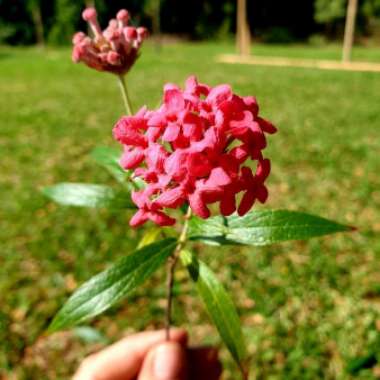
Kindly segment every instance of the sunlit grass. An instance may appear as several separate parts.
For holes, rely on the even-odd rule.
[[[380,287],[379,267],[380,243],[376,237],[380,231],[380,131],[380,74],[215,64],[214,55],[233,52],[233,45],[201,44],[172,44],[157,52],[151,45],[146,48],[128,80],[135,108],[145,104],[155,106],[160,99],[163,83],[170,82],[183,83],[188,75],[197,74],[200,80],[213,85],[228,81],[239,94],[256,94],[261,106],[261,112],[278,126],[279,134],[269,138],[267,156],[272,158],[273,172],[270,182],[271,197],[266,207],[304,210],[360,227],[357,234],[275,246],[267,249],[231,250],[197,250],[218,273],[234,294],[240,308],[253,358],[252,369],[259,379],[350,379],[345,367],[352,359],[371,351],[378,340]],[[22,379],[67,378],[79,359],[93,346],[83,344],[69,334],[36,341],[58,308],[77,285],[128,251],[134,244],[139,233],[128,228],[129,215],[58,207],[44,199],[39,190],[44,186],[63,181],[113,183],[111,178],[88,157],[88,153],[95,145],[112,145],[111,127],[124,110],[114,78],[71,63],[69,50],[4,49],[0,50],[0,89],[1,93],[0,162],[0,370],[13,372]],[[164,289],[161,272],[128,305],[115,308],[92,324],[113,340],[124,332],[161,326]],[[177,324],[188,325],[197,344],[203,341],[219,342],[199,302],[194,299],[184,271],[179,271],[177,289],[182,295],[174,310]],[[340,59],[339,46],[322,48],[267,46],[253,46],[253,52],[262,55]],[[353,54],[356,60],[380,60],[379,49],[357,48]],[[372,368],[359,371],[356,378],[367,379],[374,376]]]

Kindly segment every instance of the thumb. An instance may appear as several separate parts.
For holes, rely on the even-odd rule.
[[[139,375],[138,380],[187,380],[187,364],[186,351],[179,343],[173,342],[165,342],[151,349],[145,358]]]

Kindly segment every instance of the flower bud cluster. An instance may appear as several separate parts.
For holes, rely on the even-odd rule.
[[[237,211],[240,216],[248,212],[257,200],[263,204],[269,195],[265,183],[270,171],[270,161],[264,158],[262,152],[266,145],[265,133],[273,134],[277,130],[272,124],[259,116],[259,107],[254,97],[241,97],[233,93],[231,87],[225,84],[212,88],[204,84],[198,84],[196,77],[189,77],[183,91],[175,85],[167,84],[164,88],[163,104],[156,110],[149,110],[145,107],[133,116],[121,118],[114,127],[114,137],[125,147],[120,162],[122,167],[127,170],[134,170],[134,176],[142,178],[146,184],[146,188],[132,192],[132,199],[139,209],[130,221],[130,226],[138,226],[150,220],[161,226],[173,225],[176,220],[167,214],[167,209],[176,209],[188,203],[194,214],[202,218],[210,217],[209,204],[218,202],[221,214],[227,216]]]
[[[138,57],[140,47],[143,41],[147,36],[147,28],[128,26],[130,16],[127,10],[120,10],[117,14],[116,19],[112,19],[106,29],[102,31],[97,20],[97,14],[95,8],[87,8],[82,15],[83,19],[87,21],[93,33],[92,38],[81,32],[76,33],[73,38],[73,49],[72,58],[74,62],[84,62],[86,65],[99,71],[104,71],[113,73],[118,75],[122,75],[128,72]]]

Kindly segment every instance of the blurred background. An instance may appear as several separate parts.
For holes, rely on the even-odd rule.
[[[185,2],[170,0],[95,0],[101,21],[106,22],[121,8],[126,6],[134,15],[134,22],[146,25],[154,33],[161,32],[169,36],[191,40],[204,40],[211,39],[224,41],[233,37],[236,29],[236,11],[238,0],[196,0]],[[347,0],[295,0],[291,2],[281,2],[273,0],[245,0],[247,11],[247,17],[256,40],[265,43],[283,43],[306,42],[319,45],[342,37],[344,30]],[[0,0],[0,42],[6,44],[29,45],[34,43],[59,45],[71,43],[72,33],[84,25],[80,15],[84,5],[94,5],[94,0],[53,0]],[[380,0],[359,0],[357,6],[357,37],[363,43],[380,42]]]
[[[358,233],[284,244],[262,249],[207,249],[199,252],[234,294],[252,356],[252,379],[380,379],[380,175],[380,0],[374,0],[340,0],[298,0],[287,2],[268,0],[196,0],[192,1],[156,0],[95,0],[103,27],[120,7],[131,11],[133,24],[147,26],[153,35],[144,45],[141,56],[128,76],[129,89],[135,108],[144,104],[154,108],[160,100],[164,82],[181,83],[192,73],[207,84],[230,83],[240,95],[257,95],[262,115],[278,126],[279,134],[270,137],[266,154],[272,160],[273,172],[269,180],[270,198],[264,208],[286,208],[306,211],[359,227]],[[85,326],[49,336],[43,334],[54,314],[78,285],[135,247],[142,233],[128,228],[129,212],[60,207],[44,198],[40,189],[58,182],[93,182],[118,186],[107,172],[97,166],[89,154],[96,145],[113,146],[111,128],[124,111],[115,78],[71,63],[71,37],[76,30],[87,30],[80,16],[86,2],[70,0],[0,0],[0,379],[68,379],[83,357],[128,333],[162,326],[165,294],[163,270],[126,301]],[[174,322],[189,328],[193,344],[221,344],[183,269],[176,274]],[[299,62],[311,59],[332,62],[334,70],[298,67],[288,61]],[[226,370],[225,379],[239,378],[236,369],[223,348],[221,352]],[[341,65],[344,38],[346,47],[345,61],[349,62],[349,72]],[[222,63],[220,55],[234,56],[235,64]],[[272,60],[283,58],[284,65],[271,66]],[[249,56],[253,64],[240,64],[243,56]],[[254,62],[264,57],[267,63]]]

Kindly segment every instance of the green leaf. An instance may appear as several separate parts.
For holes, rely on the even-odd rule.
[[[367,354],[351,360],[348,364],[347,369],[349,373],[353,375],[357,375],[362,369],[370,368],[374,367],[377,363],[377,359],[376,352],[371,352]]]
[[[101,146],[93,149],[91,153],[91,157],[101,166],[105,168],[117,181],[122,183],[126,181],[129,176],[129,172],[120,167],[119,161],[121,156],[121,150],[109,147]]]
[[[146,230],[143,236],[139,242],[137,248],[139,249],[145,246],[153,243],[157,240],[160,235],[162,231],[162,227],[156,226],[155,226]]]
[[[134,208],[136,206],[132,203],[130,193],[122,190],[118,191],[113,190],[111,187],[103,185],[78,183],[61,183],[43,189],[43,193],[49,198],[62,205],[82,207],[99,208],[105,207],[113,209]]]
[[[176,239],[167,239],[144,247],[121,259],[111,267],[97,275],[84,284],[71,296],[67,302],[55,317],[50,326],[48,331],[52,332],[74,326],[98,315],[108,309],[126,296],[153,274],[166,260],[172,253],[176,245]]]
[[[97,147],[92,150],[91,155],[94,160],[101,166],[105,168],[117,181],[121,183],[125,183],[130,191],[143,188],[146,186],[145,182],[141,179],[137,177],[133,178],[131,176],[132,172],[128,170],[124,170],[119,164],[121,153],[118,149],[116,149],[109,147]]]
[[[73,335],[81,340],[85,343],[92,344],[96,343],[105,344],[109,343],[109,342],[108,338],[96,329],[92,327],[88,326],[77,326],[79,327],[75,327],[72,331]]]
[[[242,217],[235,215],[226,218],[218,216],[204,220],[193,217],[190,222],[189,235],[192,240],[199,240],[209,244],[219,245],[224,244],[241,244],[257,246],[263,246],[285,241],[294,240],[305,240],[314,237],[340,232],[345,232],[354,230],[352,227],[346,226],[327,219],[305,213],[285,210],[268,210],[266,211],[257,211],[251,212]]]
[[[191,240],[198,240],[202,241],[207,244],[212,245],[233,244],[233,241],[229,242],[225,239],[228,232],[227,224],[228,222],[226,218],[220,216],[212,217],[208,219],[201,219],[193,215],[189,222],[189,230],[188,235]]]
[[[242,371],[247,360],[247,351],[245,342],[241,328],[239,317],[233,302],[221,283],[208,266],[198,259],[190,252],[185,250],[181,252],[181,261],[187,268],[192,279],[195,283],[198,291],[202,299],[210,317],[231,354],[239,366]]]

